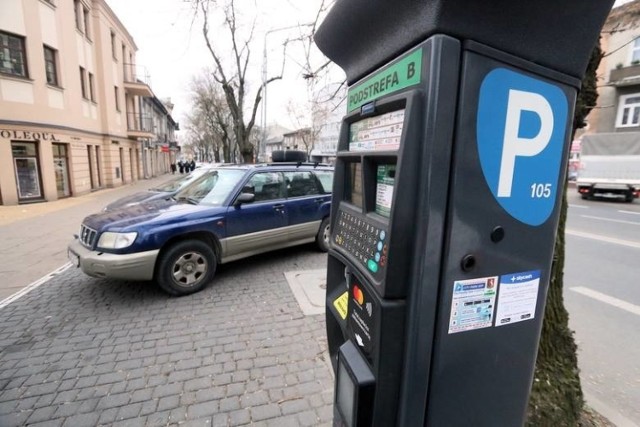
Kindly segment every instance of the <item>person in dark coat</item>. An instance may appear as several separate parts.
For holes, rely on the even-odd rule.
[[[184,165],[182,161],[179,161],[178,164],[178,166],[180,174],[183,174],[184,172]]]
[[[190,169],[190,171],[194,171],[195,169],[195,161],[192,159],[189,165]]]
[[[176,166],[175,162],[172,162],[170,166],[170,167],[172,174],[175,174],[176,170]]]

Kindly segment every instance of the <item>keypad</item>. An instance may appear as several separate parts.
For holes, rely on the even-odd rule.
[[[340,211],[336,223],[335,230],[332,235],[335,244],[347,251],[366,267],[371,272],[375,274],[382,268],[386,266],[388,253],[387,236],[385,230],[379,228],[363,219],[344,211]]]

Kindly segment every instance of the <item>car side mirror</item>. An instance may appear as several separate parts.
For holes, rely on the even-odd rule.
[[[240,206],[241,204],[250,203],[254,202],[255,198],[255,194],[249,193],[241,193],[236,199],[234,203],[234,206]]]

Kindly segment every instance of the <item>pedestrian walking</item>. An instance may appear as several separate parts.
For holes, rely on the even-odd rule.
[[[189,165],[190,169],[190,171],[194,171],[195,169],[195,161],[192,159]]]
[[[171,163],[170,167],[172,174],[175,174],[176,170],[176,165],[174,161],[173,163]]]
[[[184,172],[184,166],[185,166],[182,161],[179,161],[178,164],[178,166],[180,174],[183,174]]]

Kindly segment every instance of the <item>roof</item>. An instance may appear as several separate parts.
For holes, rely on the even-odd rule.
[[[621,27],[627,27],[634,28],[639,26],[640,14],[640,0],[634,0],[613,9],[606,20],[603,30],[608,31]]]

